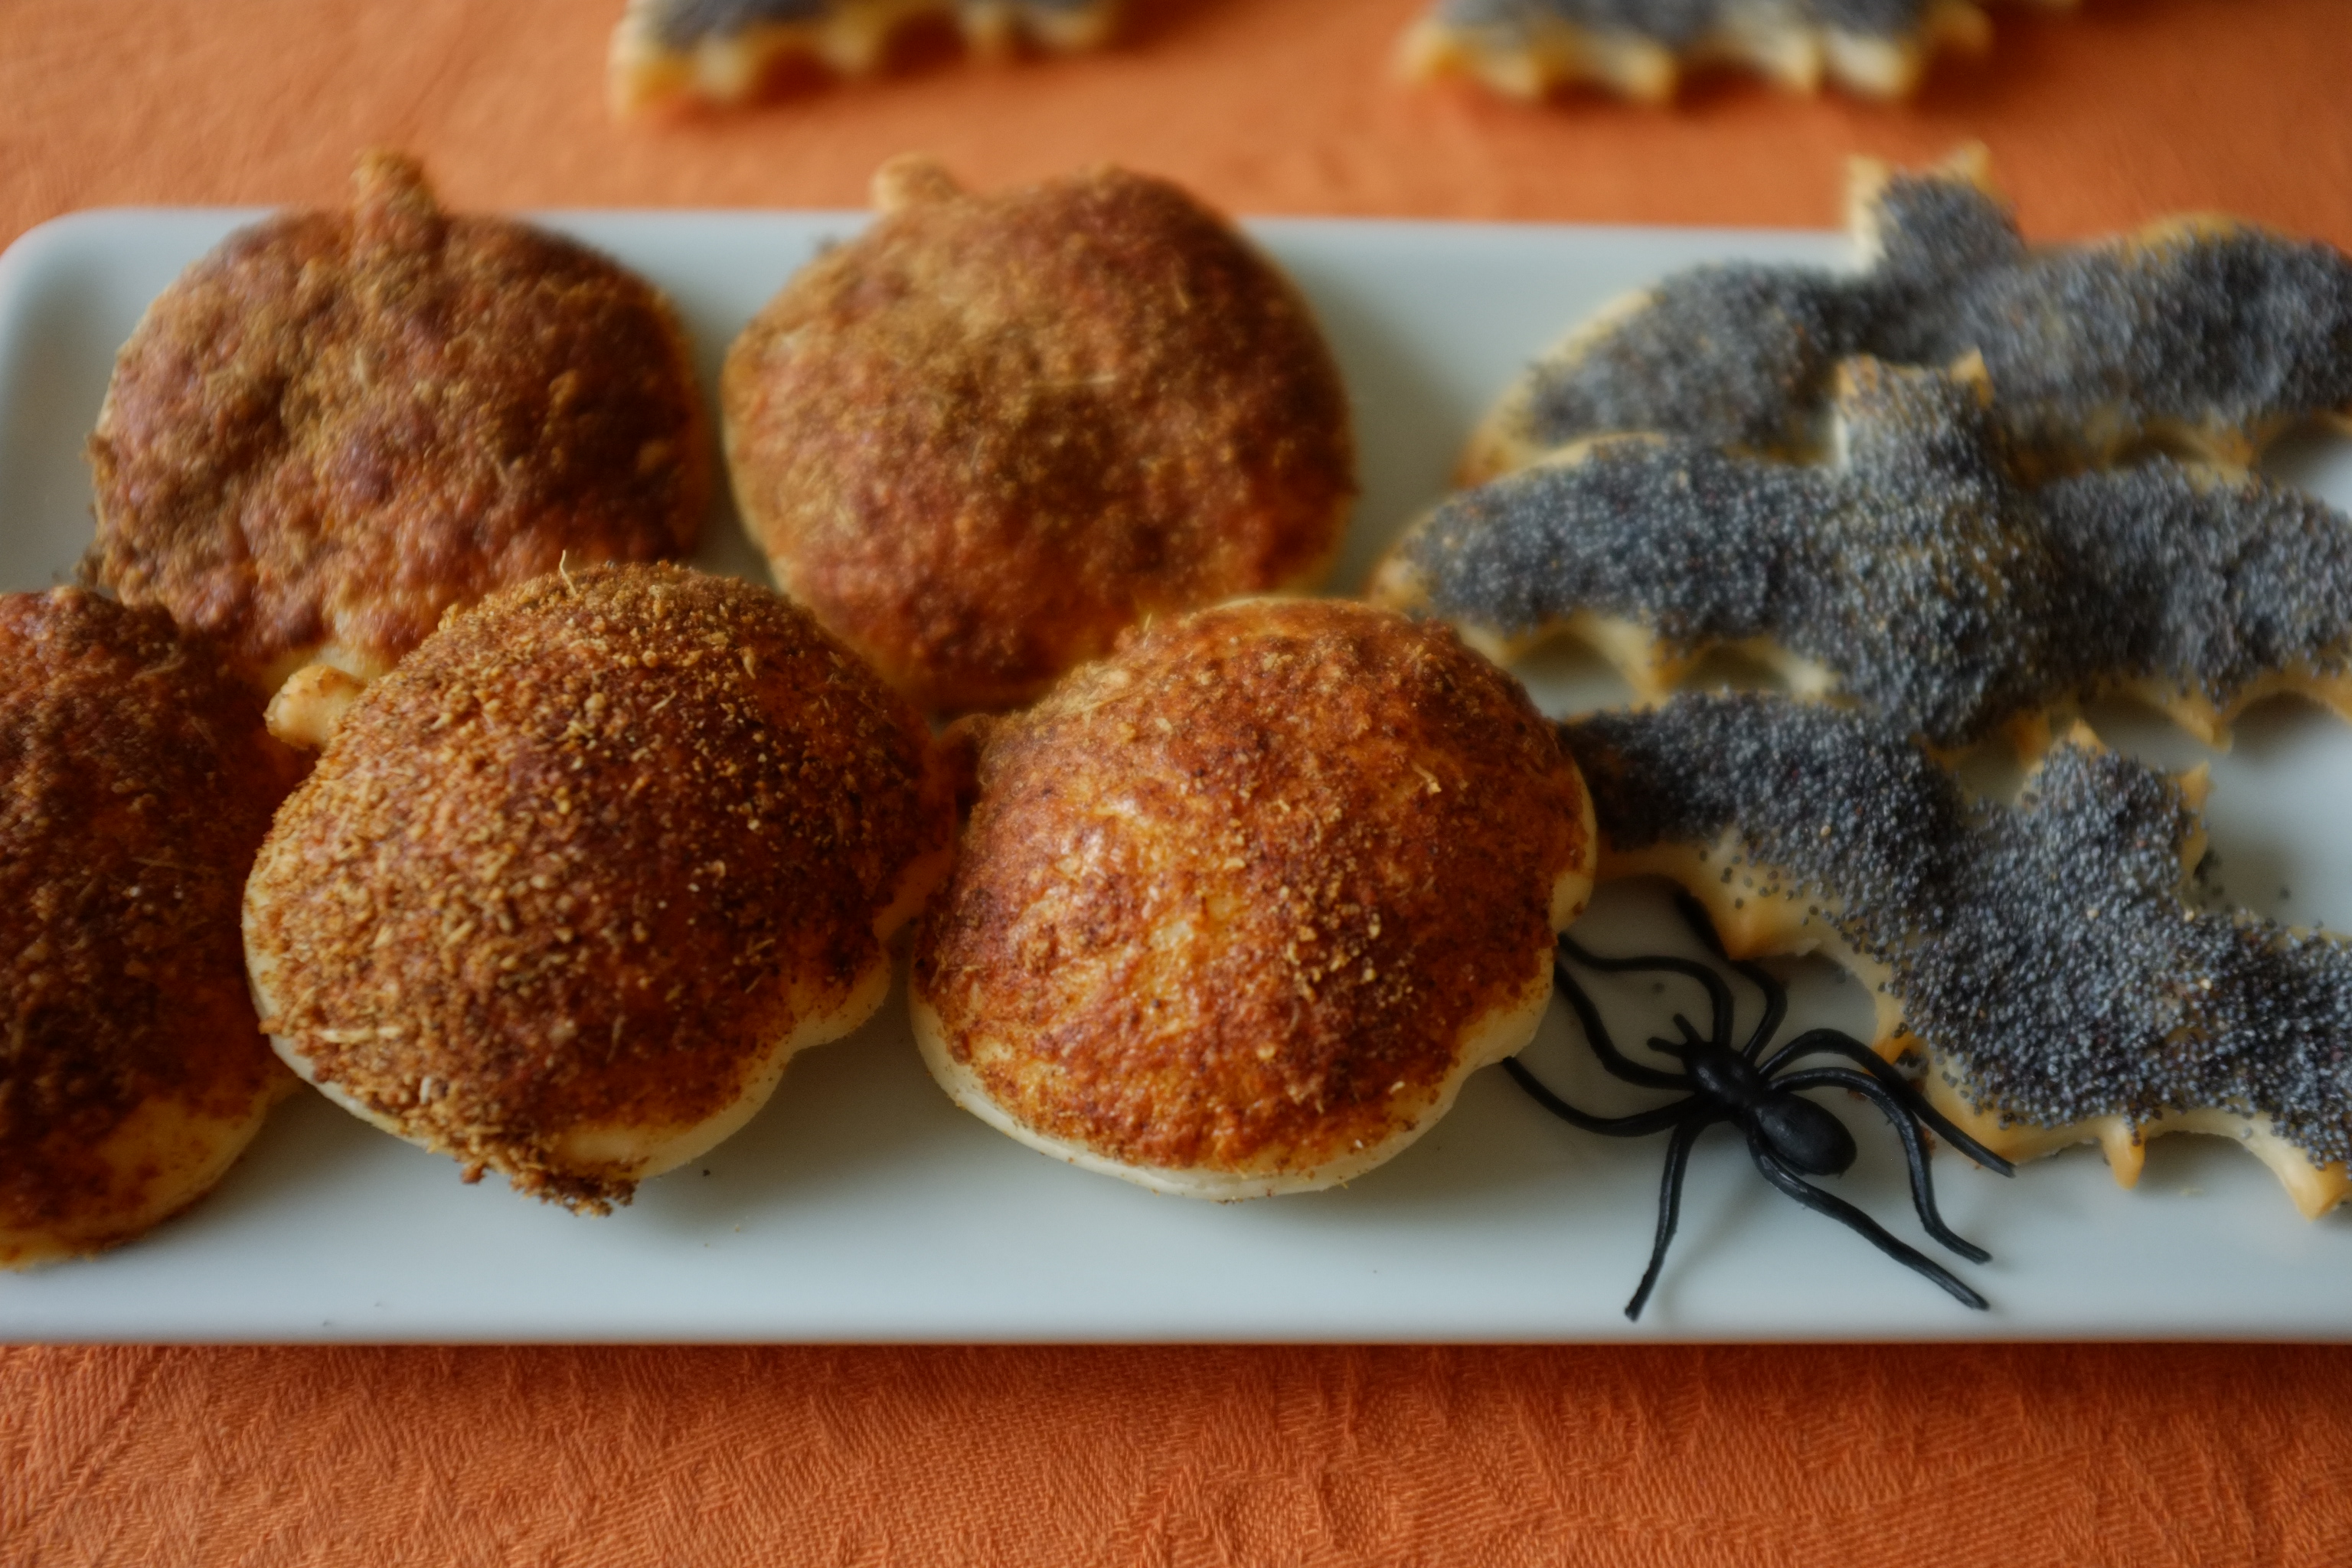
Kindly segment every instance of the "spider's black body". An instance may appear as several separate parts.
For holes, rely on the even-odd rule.
[[[1953,1251],[1979,1263],[1990,1254],[1951,1231],[1937,1210],[1919,1124],[1925,1124],[1979,1163],[2007,1175],[2013,1168],[1930,1107],[1897,1071],[1853,1037],[1828,1028],[1809,1029],[1759,1061],[1786,1014],[1786,993],[1775,977],[1757,964],[1728,959],[1695,900],[1678,892],[1677,906],[1718,958],[1758,987],[1767,1000],[1763,1018],[1743,1047],[1733,1046],[1734,1003],[1728,985],[1712,968],[1693,960],[1668,956],[1617,959],[1595,955],[1563,935],[1559,947],[1575,963],[1606,973],[1647,972],[1685,975],[1705,987],[1711,1004],[1712,1031],[1704,1038],[1681,1014],[1675,1016],[1680,1039],[1653,1038],[1649,1045],[1684,1063],[1678,1073],[1626,1058],[1611,1040],[1594,1005],[1564,962],[1556,965],[1559,983],[1597,1058],[1611,1074],[1636,1085],[1688,1091],[1682,1100],[1625,1117],[1597,1117],[1565,1101],[1515,1058],[1505,1064],[1516,1080],[1546,1109],[1580,1129],[1612,1136],[1641,1136],[1672,1128],[1654,1251],[1625,1316],[1637,1320],[1657,1280],[1676,1226],[1685,1170],[1698,1135],[1716,1122],[1732,1122],[1744,1132],[1758,1170],[1776,1187],[1809,1208],[1836,1218],[1970,1307],[1983,1310],[1986,1300],[1933,1260],[1887,1233],[1858,1208],[1811,1184],[1804,1176],[1842,1174],[1858,1156],[1856,1142],[1838,1117],[1797,1092],[1823,1086],[1845,1089],[1866,1098],[1889,1118],[1905,1147],[1916,1207],[1927,1232]],[[1845,1057],[1862,1069],[1830,1066],[1787,1071],[1801,1058],[1826,1054]]]

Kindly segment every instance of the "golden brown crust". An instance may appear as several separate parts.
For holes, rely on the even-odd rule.
[[[880,922],[918,861],[938,858],[953,831],[951,784],[934,766],[920,719],[800,611],[761,588],[667,565],[572,571],[509,590],[459,616],[360,698],[263,849],[247,896],[247,952],[275,1016],[266,1023],[313,1077],[411,1138],[508,1173],[519,1188],[593,1209],[628,1197],[635,1177],[565,1155],[566,1135],[592,1127],[675,1128],[705,1121],[733,1101],[781,1035],[845,1002],[882,959]]]
[[[122,352],[90,446],[100,525],[87,571],[129,602],[161,604],[184,624],[220,636],[270,685],[326,644],[364,675],[378,674],[433,630],[444,608],[571,563],[648,559],[690,550],[709,500],[709,432],[681,328],[662,298],[642,280],[574,243],[501,217],[445,216],[412,160],[377,153],[361,162],[351,211],[283,214],[232,237],[160,295]]]
[[[198,1151],[194,1164],[226,1163],[289,1079],[263,1040],[247,992],[236,909],[247,869],[299,763],[263,731],[260,700],[212,645],[180,635],[162,611],[128,609],[76,589],[0,596],[0,1265],[113,1245],[199,1194],[186,1163],[160,1149],[118,1150],[109,1142],[147,1105],[221,1125],[227,1151]]]
[[[1107,651],[1119,629],[1147,616],[1315,581],[1327,565],[1355,490],[1345,394],[1307,308],[1285,279],[1219,219],[1172,184],[1104,167],[997,195],[962,195],[933,166],[901,159],[877,176],[887,209],[864,236],[809,265],[761,311],[730,350],[720,388],[730,468],[740,509],[785,588],[919,702],[937,710],[1002,707],[1031,699],[1064,669]]]
[[[1311,1169],[1394,1137],[1442,1098],[1472,1027],[1547,982],[1558,883],[1591,873],[1593,848],[1581,779],[1520,689],[1443,629],[1349,603],[1297,600],[1234,605],[1130,632],[1111,659],[1077,670],[1030,712],[1001,721],[985,736],[981,798],[949,888],[925,920],[911,988],[936,1014],[946,1049],[1016,1122],[1118,1162],[1165,1170],[1274,1173]]]

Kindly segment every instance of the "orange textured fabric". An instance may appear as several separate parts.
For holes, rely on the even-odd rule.
[[[6,1350],[0,1361],[0,1563],[2341,1563],[2352,1561],[2352,1351],[2273,1347],[1627,1350]],[[899,79],[812,92],[750,115],[622,129],[603,110],[602,58],[616,0],[0,0],[0,238],[86,205],[338,200],[355,149],[394,143],[424,154],[449,199],[467,206],[856,205],[881,157],[927,148],[982,185],[1109,158],[1172,176],[1238,211],[1814,226],[1836,222],[1846,153],[1921,160],[1978,137],[2037,236],[2093,234],[2180,208],[2221,208],[2352,247],[2352,10],[2345,0],[2087,0],[2072,17],[1999,6],[1991,58],[1943,63],[1911,106],[1791,99],[1737,77],[1701,81],[1670,114],[1580,95],[1540,111],[1392,81],[1393,40],[1423,0],[1139,0],[1132,43],[1104,56],[989,68],[928,55]]]
[[[603,98],[604,48],[619,0],[0,0],[0,242],[45,217],[93,204],[341,202],[355,148],[393,142],[422,155],[453,205],[863,205],[870,170],[901,150],[936,152],[969,184],[984,187],[1108,158],[1177,179],[1223,207],[1252,212],[1818,226],[1839,222],[1848,153],[1925,161],[1969,138],[1986,141],[2032,234],[2056,237],[2102,232],[2179,209],[2221,209],[2352,247],[2352,33],[2345,0],[2083,0],[2074,14],[1994,3],[1995,46],[1984,60],[1943,59],[1909,105],[1792,97],[1735,74],[1696,80],[1670,113],[1582,93],[1537,110],[1463,90],[1403,88],[1392,71],[1397,37],[1427,0],[1135,0],[1131,44],[1104,54],[993,67],[926,57],[900,77],[813,91],[752,113],[634,129],[611,122]]]
[[[1467,1563],[1487,1568],[1766,1568],[1774,1564],[2120,1564],[2156,1568],[2352,1562],[2352,1517],[2342,1503],[2352,1352],[2227,1346],[1961,1349],[1395,1350],[91,1350],[0,1352],[0,1561],[21,1563],[719,1564],[1211,1565]]]

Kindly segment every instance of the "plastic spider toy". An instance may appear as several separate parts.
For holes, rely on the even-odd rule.
[[[1628,1058],[1611,1040],[1594,1004],[1563,962],[1555,963],[1558,981],[1599,1061],[1616,1078],[1647,1087],[1687,1091],[1683,1099],[1628,1116],[1600,1117],[1568,1103],[1515,1058],[1504,1064],[1521,1087],[1553,1114],[1587,1131],[1632,1138],[1671,1129],[1654,1247],[1638,1288],[1623,1310],[1637,1321],[1655,1284],[1676,1226],[1687,1159],[1700,1134],[1717,1122],[1733,1122],[1744,1132],[1755,1164],[1769,1184],[1807,1207],[1837,1219],[1973,1309],[1987,1310],[1987,1300],[1927,1256],[1889,1234],[1860,1209],[1804,1180],[1804,1176],[1843,1173],[1859,1153],[1853,1136],[1835,1115],[1798,1093],[1814,1088],[1841,1088],[1864,1096],[1886,1115],[1904,1145],[1916,1209],[1928,1233],[1948,1248],[1979,1264],[1991,1255],[1948,1228],[1936,1208],[1921,1123],[1980,1163],[2007,1176],[2014,1173],[2011,1163],[1970,1138],[1927,1103],[1895,1069],[1852,1036],[1824,1026],[1809,1029],[1759,1061],[1787,1014],[1786,990],[1769,973],[1754,963],[1728,958],[1696,900],[1678,891],[1675,901],[1684,918],[1719,961],[1748,980],[1765,997],[1764,1016],[1743,1047],[1733,1047],[1734,1003],[1729,986],[1713,969],[1694,960],[1672,956],[1609,958],[1592,953],[1565,935],[1559,950],[1580,965],[1603,973],[1671,973],[1696,980],[1706,989],[1712,1007],[1712,1033],[1703,1038],[1683,1015],[1674,1016],[1681,1038],[1653,1037],[1649,1046],[1682,1061],[1685,1071],[1670,1071]],[[1800,1059],[1825,1054],[1843,1056],[1861,1068],[1821,1067],[1788,1071]]]

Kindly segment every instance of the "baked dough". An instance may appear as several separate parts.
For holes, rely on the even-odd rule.
[[[886,164],[875,179],[879,217],[865,234],[811,262],[750,324],[730,352],[720,384],[728,457],[740,510],[785,590],[926,709],[998,709],[1034,699],[1066,668],[1106,652],[1120,629],[1146,616],[1321,580],[1356,492],[1345,389],[1307,306],[1286,279],[1218,216],[1172,184],[1104,166],[990,196],[963,193],[936,163],[909,157]]]
[[[1858,272],[1734,262],[1692,268],[1606,308],[1539,360],[1502,398],[1473,438],[1461,465],[1465,483],[1492,478],[1575,440],[1619,431],[1665,434],[1795,459],[1823,452],[1835,365],[1860,354],[1911,365],[1947,366],[1976,353],[2000,392],[1998,421],[2020,470],[2045,476],[2100,466],[2151,447],[2244,468],[2282,431],[2352,410],[2352,260],[2336,249],[2217,216],[2169,218],[2126,236],[2086,245],[2028,247],[1992,185],[1984,150],[1971,146],[1940,167],[1913,174],[1857,161],[1853,182],[1853,233],[1864,261]]]
[[[1702,900],[1732,957],[1822,952],[1870,985],[1878,1002],[1877,1049],[1891,1060],[1920,1059],[1929,1100],[1996,1153],[2021,1162],[2083,1142],[2099,1142],[2122,1185],[2138,1178],[2147,1139],[2176,1131],[2218,1133],[2240,1140],[2276,1173],[2304,1214],[2316,1217],[2345,1196],[2352,1131],[2352,949],[2344,938],[2209,908],[2183,886],[2204,852],[2202,770],[2178,782],[2103,749],[2082,729],[2050,752],[2013,804],[1973,801],[1924,750],[1866,716],[1766,694],[1685,695],[1653,710],[1601,714],[1562,725],[1562,740],[1589,779],[1604,835],[1600,875],[1670,877]]]
[[[299,773],[296,757],[264,732],[260,700],[211,643],[179,633],[161,610],[127,608],[76,589],[0,596],[0,1268],[17,1268],[101,1250],[136,1237],[208,1193],[257,1131],[269,1107],[295,1085],[264,1042],[247,989],[237,930],[238,891],[276,806]]]
[[[433,631],[445,609],[558,567],[685,553],[694,545],[710,497],[710,438],[685,337],[674,312],[648,284],[580,245],[506,218],[445,214],[413,159],[374,153],[360,160],[349,211],[285,213],[232,236],[158,296],[121,353],[90,444],[99,526],[85,574],[128,602],[162,605],[182,623],[220,637],[269,690],[313,660],[373,679]]]
[[[924,18],[948,17],[975,51],[999,56],[1024,40],[1056,52],[1073,52],[1102,46],[1115,31],[1122,0],[631,0],[612,40],[608,73],[613,110],[624,117],[656,105],[695,101],[727,106],[755,100],[771,72],[783,62],[801,58],[850,78],[870,75],[883,68],[892,41],[906,26]]]
[[[1777,668],[1794,690],[1854,701],[1939,748],[1958,749],[2002,734],[2031,754],[2088,698],[2123,693],[2158,708],[2207,743],[2226,744],[2231,717],[2258,699],[2292,690],[2352,718],[2352,521],[2305,494],[2244,474],[2159,458],[2028,486],[2010,459],[1994,389],[1973,357],[1957,373],[1895,369],[1864,359],[1841,367],[1832,464],[1801,468],[1675,437],[1595,437],[1442,504],[1399,543],[1374,578],[1377,598],[1440,615],[1499,658],[1553,634],[1579,637],[1614,662],[1643,700],[1662,698],[1714,650],[1731,649]]]
[[[916,1036],[934,1077],[959,1104],[1028,1146],[1164,1193],[1226,1200],[1317,1189],[1356,1177],[1402,1150],[1444,1113],[1466,1075],[1524,1047],[1549,1003],[1554,937],[1581,911],[1591,889],[1592,821],[1581,783],[1517,685],[1440,628],[1341,601],[1262,599],[1151,624],[1128,636],[1111,658],[1077,669],[1034,708],[985,731],[978,801],[952,881],[925,920],[909,986]]]
[[[1685,68],[1719,63],[1745,67],[1794,91],[1814,92],[1824,80],[1869,98],[1897,99],[1914,92],[1934,56],[1945,50],[1980,56],[1990,47],[1993,29],[1984,11],[1969,0],[1441,0],[1405,37],[1402,63],[1415,77],[1469,76],[1505,96],[1531,100],[1569,84],[1591,83],[1637,100],[1660,104],[1671,100]],[[2071,8],[2074,0],[2034,0],[2047,9]]]
[[[462,612],[357,700],[261,850],[246,895],[246,953],[265,1023],[286,1062],[340,1103],[386,1130],[460,1160],[468,1181],[497,1169],[519,1190],[592,1213],[628,1200],[637,1182],[695,1157],[741,1126],[768,1097],[793,1052],[847,1034],[881,1005],[892,973],[887,944],[945,874],[954,832],[951,785],[918,717],[801,612],[761,587],[665,565],[632,565],[554,574]]]

